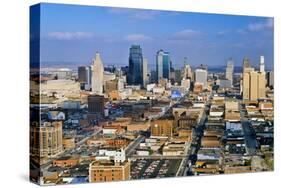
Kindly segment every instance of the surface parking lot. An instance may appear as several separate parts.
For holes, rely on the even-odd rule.
[[[175,176],[180,164],[181,160],[177,159],[163,159],[159,160],[145,159],[138,159],[132,162],[131,171],[131,178],[134,179],[139,179],[158,178],[169,177],[173,177]]]

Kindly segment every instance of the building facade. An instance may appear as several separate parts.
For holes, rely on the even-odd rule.
[[[230,58],[227,62],[226,72],[225,74],[225,78],[230,81],[231,87],[233,83],[234,64],[234,61],[231,59]]]
[[[130,163],[129,161],[119,162],[115,162],[112,160],[98,160],[93,162],[92,162],[89,167],[89,182],[99,182],[116,181],[129,180],[130,178]]]
[[[92,73],[91,66],[82,66],[78,67],[78,81],[80,84],[82,90],[90,90],[91,88],[91,83],[92,75],[91,77]]]
[[[105,101],[104,96],[98,95],[89,95],[88,98],[88,109],[89,113],[93,114],[97,114],[102,115],[104,114],[104,107]]]
[[[207,88],[208,84],[207,86],[207,74],[208,76],[207,70],[203,69],[196,69],[195,72],[195,83],[199,84],[203,84],[202,85],[204,89]]]
[[[143,83],[143,59],[142,50],[140,46],[141,45],[132,45],[130,49],[129,56],[129,70],[127,82],[131,85],[142,85]]]
[[[156,69],[157,79],[158,81],[162,78],[170,79],[170,67],[171,63],[170,56],[169,52],[164,52],[162,49],[158,51],[156,55]]]
[[[145,88],[148,83],[149,85],[149,78],[148,63],[148,59],[144,58],[143,63],[143,85]]]
[[[101,59],[100,55],[97,51],[94,61],[93,59],[92,70],[92,93],[99,95],[102,95],[103,93],[104,74],[104,68],[103,63]]]
[[[31,154],[40,158],[48,157],[52,157],[57,155],[61,153],[63,151],[62,134],[62,121],[55,121],[51,122],[44,122],[43,125],[39,126],[31,126],[30,133],[30,146]]]
[[[155,120],[151,122],[151,136],[160,137],[172,137],[173,124],[173,120],[162,119],[164,120],[158,119],[160,120]]]
[[[243,90],[242,88],[243,96],[243,100],[255,100],[265,98],[266,88],[266,77],[265,72],[262,72],[252,71],[250,72],[244,72],[243,75]]]

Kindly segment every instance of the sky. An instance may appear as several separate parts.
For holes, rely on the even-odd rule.
[[[128,64],[129,49],[132,44],[137,44],[141,45],[144,58],[147,58],[151,69],[155,68],[156,52],[161,49],[170,52],[172,63],[174,67],[179,68],[183,66],[183,59],[187,56],[188,63],[194,66],[205,64],[209,66],[221,66],[226,65],[227,59],[233,58],[236,66],[241,66],[244,57],[250,58],[252,66],[258,66],[260,54],[265,56],[266,68],[273,69],[273,18],[263,17],[226,15],[152,10],[119,8],[88,6],[75,5],[45,4],[41,4],[41,42],[40,51],[42,66],[51,66],[57,64],[69,64],[90,65],[97,51],[100,52],[104,65],[124,66]]]

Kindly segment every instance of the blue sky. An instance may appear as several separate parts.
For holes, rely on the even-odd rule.
[[[71,5],[49,4],[42,4],[41,11],[41,60],[44,66],[48,66],[54,63],[69,63],[86,65],[91,63],[96,51],[100,51],[104,64],[121,66],[128,65],[129,48],[131,44],[140,44],[143,50],[143,56],[148,59],[151,68],[155,66],[155,54],[160,49],[170,52],[172,61],[175,67],[181,67],[183,64],[183,58],[187,57],[188,61],[192,66],[196,66],[200,64],[206,64],[210,66],[225,65],[227,58],[233,57],[236,66],[241,66],[243,57],[249,57],[253,65],[258,65],[258,60],[260,55],[264,55],[266,60],[266,67],[273,68],[273,19],[264,17],[242,16],[237,16],[180,12],[131,9],[103,7]]]

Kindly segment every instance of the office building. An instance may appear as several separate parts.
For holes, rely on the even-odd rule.
[[[244,58],[243,61],[243,74],[245,72],[249,72],[254,71],[254,67],[253,69],[250,64],[250,60],[248,58]]]
[[[140,46],[141,45],[133,45],[130,47],[129,58],[129,70],[128,77],[127,81],[129,85],[143,85],[143,59],[142,50]]]
[[[243,75],[243,90],[242,88],[243,96],[243,100],[255,100],[265,98],[266,88],[266,82],[265,73],[263,72],[252,71],[250,72],[244,72]]]
[[[267,86],[269,87],[273,87],[274,85],[274,72],[272,71],[270,71],[266,73],[267,81]]]
[[[97,51],[94,61],[93,59],[92,72],[92,93],[94,94],[101,95],[103,94],[103,90],[104,74],[104,68],[103,63],[101,59],[100,55]]]
[[[59,154],[63,151],[62,136],[62,121],[55,121],[51,122],[44,122],[43,125],[39,126],[31,126],[30,133],[30,146],[31,154],[38,157],[42,158],[47,157],[53,157]]]
[[[148,64],[148,60],[145,58],[144,57],[143,64],[143,86],[146,87],[146,86],[149,82],[149,77]]]
[[[230,81],[231,87],[233,83],[234,64],[234,63],[232,59],[229,59],[227,62],[226,72],[225,74],[225,78]]]
[[[104,110],[105,100],[104,96],[100,95],[89,95],[88,98],[88,111],[91,115],[92,114],[104,115]]]
[[[174,120],[162,119],[157,119],[159,120],[155,120],[151,122],[151,136],[158,137],[172,137],[173,121]]]
[[[184,61],[184,65],[182,73],[182,78],[185,79],[183,78],[187,79],[191,79],[192,77],[192,71],[191,66],[187,63],[187,59],[185,56]]]
[[[113,160],[96,160],[90,164],[89,169],[89,182],[103,182],[114,181],[129,180],[130,178],[130,161],[116,162]]]
[[[162,49],[158,51],[156,55],[156,67],[157,81],[158,81],[162,78],[170,79],[170,69],[171,65],[170,56],[169,52],[164,52]]]
[[[196,69],[195,72],[195,83],[202,84],[204,89],[206,89],[208,85],[207,84],[207,78],[208,74],[206,69],[204,69],[198,68],[200,69]]]
[[[82,90],[90,90],[91,88],[91,82],[92,76],[91,78],[92,73],[91,66],[82,66],[78,67],[78,81],[80,84]]]

